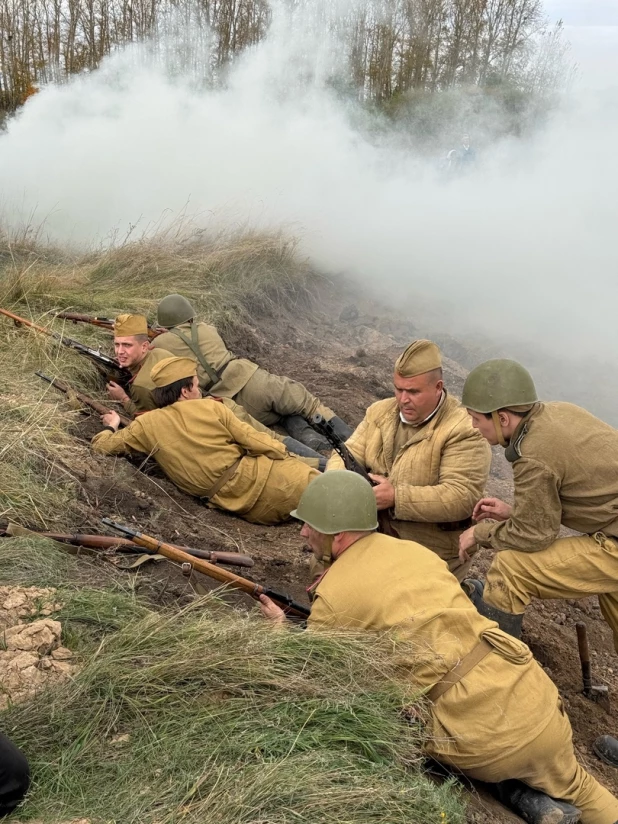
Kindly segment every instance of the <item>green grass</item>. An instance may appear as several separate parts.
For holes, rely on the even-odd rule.
[[[240,614],[210,595],[175,614],[152,612],[130,592],[122,591],[112,572],[98,579],[100,588],[83,588],[83,575],[100,576],[97,563],[61,553],[46,541],[11,538],[12,551],[0,548],[0,583],[58,582],[65,642],[79,653],[84,665],[75,680],[46,693],[45,698],[14,707],[0,716],[0,726],[26,751],[33,768],[34,786],[18,816],[23,820],[38,818],[47,823],[86,815],[96,822],[243,824],[388,822],[392,824],[462,823],[464,810],[453,786],[432,784],[419,770],[421,730],[401,721],[401,709],[415,697],[396,677],[389,647],[372,638],[275,630],[255,614]]]

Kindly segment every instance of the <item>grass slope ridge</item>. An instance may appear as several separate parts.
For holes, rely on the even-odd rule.
[[[139,603],[132,592],[121,592],[113,572],[102,574],[98,563],[65,555],[47,542],[34,539],[13,539],[0,544],[0,582],[63,581],[59,591],[63,605],[56,617],[64,623],[66,639],[85,662],[75,681],[0,715],[0,724],[31,758],[35,780],[31,794],[20,812],[20,819],[42,818],[45,823],[86,815],[94,822],[257,824],[381,822],[415,824],[462,823],[463,809],[451,785],[432,784],[419,770],[422,728],[405,723],[400,712],[415,697],[394,667],[391,645],[371,638],[275,630],[256,615],[240,614],[210,595],[175,614],[154,611]],[[85,568],[98,583],[97,589],[82,586]]]

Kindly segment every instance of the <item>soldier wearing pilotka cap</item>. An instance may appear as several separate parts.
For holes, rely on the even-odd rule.
[[[114,346],[116,359],[121,366],[129,370],[132,375],[128,393],[117,383],[110,381],[106,387],[109,397],[114,400],[121,402],[126,412],[131,416],[157,408],[150,393],[154,387],[150,374],[156,363],[171,356],[171,353],[161,348],[154,350],[150,348],[147,319],[144,315],[128,314],[119,314],[114,323]]]
[[[417,340],[410,344],[396,361],[394,375],[394,397],[374,403],[367,411],[364,419],[345,445],[368,471],[375,483],[374,492],[379,510],[389,510],[395,528],[402,539],[415,541],[431,549],[447,562],[451,571],[462,581],[470,562],[459,561],[458,535],[471,523],[470,518],[476,501],[482,496],[489,472],[491,453],[487,444],[472,427],[468,415],[457,400],[448,394],[443,381],[441,353],[436,344],[428,340]],[[336,454],[328,462],[327,469],[341,469],[344,465]]]
[[[222,403],[213,398],[202,398],[197,375],[197,363],[189,358],[168,357],[156,363],[151,372],[153,401],[160,407],[140,416],[124,429],[119,429],[120,421],[117,413],[111,412],[101,417],[106,428],[92,439],[93,452],[106,455],[138,454],[151,455],[172,482],[184,492],[203,499],[214,506],[234,513],[253,523],[269,525],[285,521],[297,504],[303,490],[318,471],[289,454],[284,445],[265,432],[260,432],[240,420]]]

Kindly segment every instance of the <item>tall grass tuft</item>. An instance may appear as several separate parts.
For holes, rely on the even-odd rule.
[[[16,706],[0,716],[0,724],[26,752],[33,767],[34,785],[19,818],[51,821],[87,815],[93,822],[133,822],[143,824],[259,824],[388,822],[392,824],[460,824],[464,808],[451,785],[435,786],[420,771],[422,729],[403,723],[401,709],[415,698],[408,686],[397,679],[389,645],[370,637],[274,630],[256,614],[240,614],[211,595],[174,614],[152,612],[128,593],[113,589],[76,589],[76,562],[49,548],[40,568],[58,563],[66,582],[59,590],[59,615],[84,662],[75,680],[47,693],[45,699]],[[45,542],[22,541],[22,548],[31,553]],[[0,569],[11,569],[11,581],[19,577],[14,561]],[[90,634],[70,635],[80,625],[90,626]]]

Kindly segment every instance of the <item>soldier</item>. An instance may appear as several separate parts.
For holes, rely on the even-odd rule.
[[[196,362],[190,358],[168,357],[156,363],[150,375],[154,386],[153,397],[159,408],[139,417],[123,430],[118,429],[120,420],[114,411],[101,417],[106,428],[92,439],[92,449],[99,454],[114,455],[136,453],[151,455],[175,485],[188,494],[204,499],[212,505],[239,515],[249,522],[270,525],[286,520],[309,481],[320,473],[288,454],[283,445],[268,434],[259,432],[241,421],[223,404],[212,398],[202,398],[196,374]]]
[[[469,582],[476,587],[471,594],[480,611],[499,623],[507,631],[519,636],[525,608],[533,597],[574,599],[597,593],[602,612],[614,635],[614,645],[618,651],[618,436],[618,431],[581,408],[564,402],[540,403],[531,375],[516,361],[498,359],[485,362],[469,373],[462,395],[474,426],[490,444],[504,446],[506,459],[513,465],[514,503],[512,507],[496,498],[482,498],[475,506],[473,518],[480,523],[460,535],[460,557],[465,560],[470,547],[478,544],[496,550],[483,593],[480,582]],[[583,535],[558,539],[561,524]]]
[[[107,386],[109,397],[121,402],[131,417],[158,408],[151,393],[154,388],[150,375],[151,368],[161,360],[171,357],[171,353],[161,348],[152,351],[149,346],[147,319],[140,315],[119,315],[115,322],[114,339],[116,357],[120,364],[129,369],[134,375],[130,388],[130,397],[121,386],[111,381]],[[285,437],[271,431],[249,414],[245,409],[230,398],[225,398],[221,401],[241,420],[261,432],[265,432],[283,443],[290,452],[303,458],[304,462],[323,471],[326,463],[324,457],[304,444],[289,436]]]
[[[361,464],[365,466],[377,484],[374,488],[378,509],[392,511],[393,524],[401,538],[418,542],[431,549],[448,562],[450,570],[461,580],[469,564],[459,561],[458,535],[471,523],[470,517],[475,503],[483,491],[488,477],[491,455],[489,447],[473,429],[466,413],[456,399],[448,395],[443,383],[440,350],[429,340],[418,340],[409,345],[396,362],[394,378],[395,397],[374,403],[346,445]],[[338,455],[332,455],[326,469],[339,469],[344,466]]]
[[[581,820],[585,824],[618,824],[618,801],[576,762],[572,741],[572,731],[556,688],[536,661],[526,645],[501,631],[496,624],[480,615],[437,555],[418,544],[378,534],[376,500],[368,483],[354,472],[336,471],[320,476],[309,485],[292,515],[304,523],[301,534],[327,570],[318,584],[307,627],[311,632],[320,628],[362,630],[378,633],[392,632],[393,653],[402,661],[409,661],[409,677],[421,688],[428,691],[430,717],[426,753],[477,780],[498,783],[497,795],[533,824],[565,824]],[[285,614],[268,597],[260,597],[263,615],[282,624]]]
[[[251,416],[268,426],[281,422],[290,435],[316,450],[330,449],[328,442],[310,427],[307,421],[318,413],[331,422],[342,438],[348,438],[352,431],[332,410],[325,406],[301,384],[286,377],[273,375],[246,359],[238,358],[228,349],[214,326],[195,320],[195,312],[189,300],[175,293],[164,298],[158,305],[158,324],[170,330],[155,338],[152,346],[164,349],[179,357],[194,357],[198,362],[198,375],[201,389],[215,396],[232,398],[247,410]]]
[[[151,369],[157,362],[170,357],[171,353],[162,348],[151,350],[149,341],[147,318],[141,315],[121,314],[116,319],[114,325],[114,346],[116,358],[120,365],[128,369],[132,375],[129,394],[118,384],[111,380],[106,387],[110,399],[121,402],[128,415],[133,416],[156,408],[151,393],[154,386],[150,378]]]
[[[10,740],[0,733],[0,817],[7,816],[14,810],[24,797],[28,789],[30,781],[29,765],[23,754],[14,746]]]

